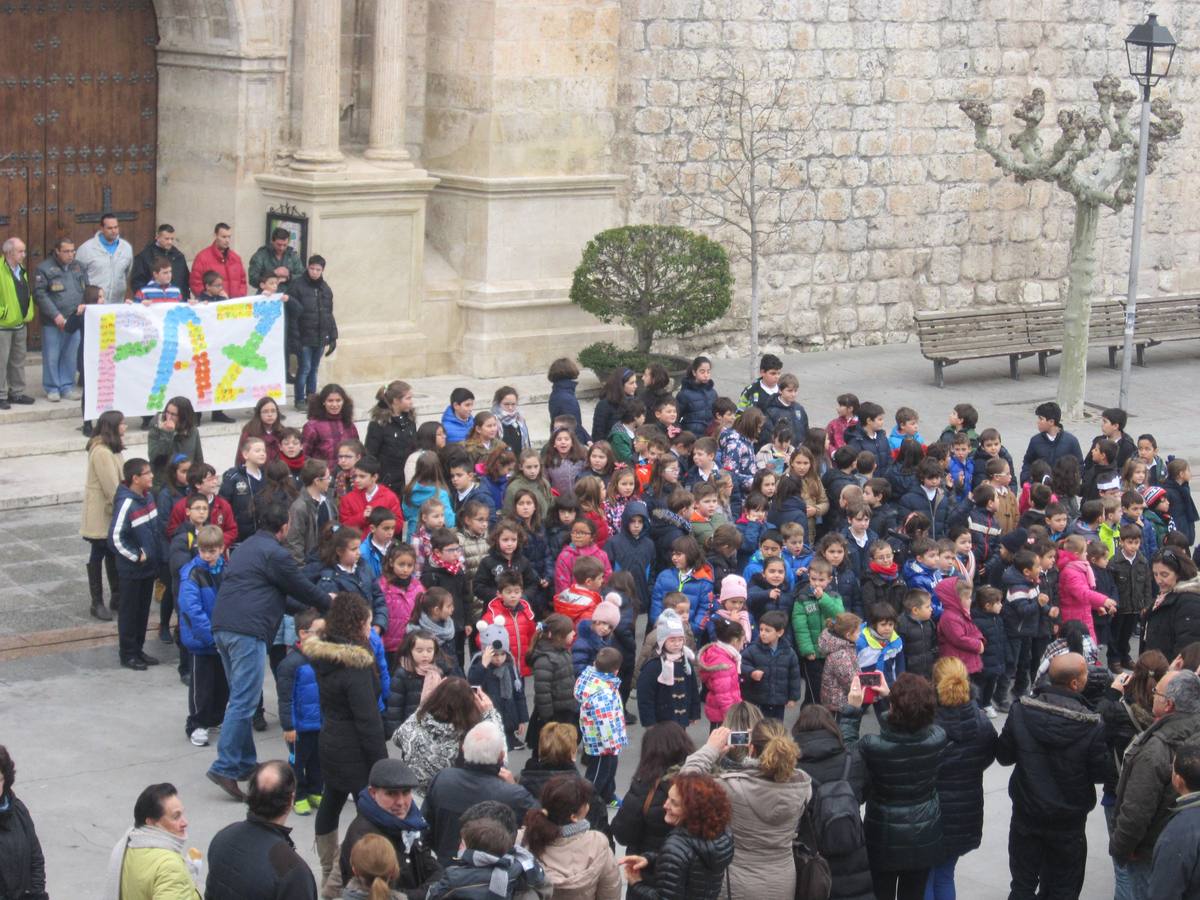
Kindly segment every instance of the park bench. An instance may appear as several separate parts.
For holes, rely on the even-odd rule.
[[[1047,358],[1062,351],[1064,308],[1062,304],[1038,304],[951,312],[919,313],[915,317],[922,354],[933,362],[936,386],[944,387],[944,368],[962,360],[1009,356],[1010,378],[1019,380],[1019,359],[1037,356],[1039,373],[1045,376]],[[1139,299],[1134,337],[1136,364],[1145,367],[1145,348],[1169,341],[1200,338],[1200,294],[1178,294]],[[1102,301],[1092,305],[1089,322],[1089,346],[1107,348],[1110,368],[1117,368],[1117,354],[1124,344],[1124,301]]]

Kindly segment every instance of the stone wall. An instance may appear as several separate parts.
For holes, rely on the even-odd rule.
[[[802,201],[805,224],[795,229],[789,246],[766,259],[761,326],[764,347],[795,349],[902,341],[911,333],[913,311],[1058,300],[1065,295],[1068,247],[1073,219],[1072,199],[1050,184],[1021,185],[1000,176],[988,156],[974,149],[972,129],[956,105],[966,96],[990,100],[996,125],[1010,131],[1015,102],[1035,86],[1047,90],[1047,141],[1057,138],[1054,116],[1061,104],[1095,109],[1091,83],[1107,72],[1127,73],[1123,38],[1151,7],[1131,0],[622,0],[617,138],[618,169],[630,175],[622,201],[629,222],[677,222],[679,184],[702,181],[707,166],[694,138],[697,94],[725,48],[746,60],[794,66],[795,93],[811,121],[802,158],[809,184]],[[1186,115],[1183,137],[1166,148],[1167,158],[1149,182],[1142,259],[1141,294],[1200,288],[1200,180],[1195,165],[1200,149],[1200,48],[1185,46],[1200,30],[1200,5],[1190,0],[1163,0],[1152,7],[1181,43],[1169,80],[1160,87]],[[1132,206],[1119,215],[1103,215],[1096,296],[1123,295],[1126,286]],[[738,263],[736,305],[727,318],[683,346],[733,352],[747,348],[748,266]]]

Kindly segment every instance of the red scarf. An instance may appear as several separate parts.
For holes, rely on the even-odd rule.
[[[306,461],[306,456],[303,451],[294,458],[285,456],[281,453],[278,458],[284,462],[292,473],[298,474]]]
[[[888,566],[883,566],[871,560],[869,566],[870,570],[886,578],[891,579],[895,578],[898,573],[898,565],[894,562]]]
[[[464,561],[460,558],[453,560],[447,560],[441,557],[439,553],[435,550],[431,554],[430,560],[432,565],[443,569],[452,575],[456,575],[463,571],[464,567]]]

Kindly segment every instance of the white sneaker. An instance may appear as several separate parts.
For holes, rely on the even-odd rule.
[[[989,719],[993,719],[997,717],[998,713],[994,707],[989,705],[984,708],[985,713]]]
[[[207,746],[209,742],[209,737],[207,729],[203,728],[195,728],[190,736],[190,740],[193,745],[199,747]]]
[[[60,402],[61,398],[60,393],[56,391],[47,392],[46,397],[47,401],[54,403]]]
[[[83,397],[83,392],[78,388],[71,388],[66,395],[68,400],[77,401]]]

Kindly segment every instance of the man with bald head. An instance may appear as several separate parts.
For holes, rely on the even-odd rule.
[[[1078,897],[1083,884],[1087,850],[1084,824],[1096,801],[1096,784],[1103,781],[1106,769],[1106,750],[1103,722],[1082,697],[1088,674],[1087,663],[1081,654],[1068,653],[1050,659],[1049,684],[1013,704],[995,750],[998,763],[1015,767],[1009,783],[1012,812],[1009,838],[1010,900]]]
[[[1172,762],[1176,752],[1186,741],[1200,734],[1200,677],[1190,671],[1169,671],[1154,685],[1153,700],[1154,722],[1131,742],[1124,756],[1118,785],[1109,849],[1116,862],[1126,873],[1131,890],[1129,896],[1138,900],[1149,900],[1152,863],[1156,842],[1169,821],[1177,793],[1172,783]]]
[[[206,900],[317,900],[318,894],[314,877],[308,866],[295,850],[286,821],[293,808],[297,783],[294,771],[286,762],[275,760],[262,763],[255,768],[250,778],[247,798],[248,812],[245,820],[226,826],[213,839],[209,848],[209,867],[205,896]]]

